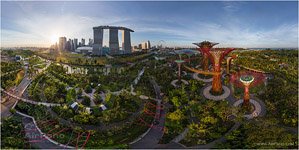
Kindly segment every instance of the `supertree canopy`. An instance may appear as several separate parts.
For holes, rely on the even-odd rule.
[[[180,84],[181,81],[181,64],[185,62],[184,60],[178,59],[180,60],[175,60],[175,63],[177,63],[178,69],[178,80]]]
[[[263,83],[265,79],[265,75],[263,73],[251,71],[242,71],[231,75],[230,78],[230,82],[238,87],[243,88],[244,86],[244,103],[242,104],[246,105],[249,104],[250,94],[249,96],[249,91],[250,87],[256,86],[260,84],[261,83]]]
[[[235,49],[233,48],[230,48],[226,49],[215,49],[208,51],[202,50],[206,53],[207,53],[213,65],[213,70],[216,74],[213,75],[212,90],[215,92],[220,93],[222,92],[221,75],[221,63],[225,56],[229,53]]]
[[[209,63],[208,59],[209,61],[208,54],[204,52],[209,51],[212,49],[213,45],[214,46],[220,43],[215,43],[207,41],[202,41],[204,42],[196,43],[192,43],[200,47],[197,49],[200,51],[203,56],[202,64],[203,68],[204,71],[208,71],[209,65]]]

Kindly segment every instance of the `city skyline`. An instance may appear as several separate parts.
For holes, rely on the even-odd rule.
[[[73,2],[67,1],[37,2],[13,2],[1,1],[2,10],[1,41],[1,47],[30,46],[40,46],[47,47],[58,41],[58,37],[85,39],[93,38],[92,27],[102,25],[124,26],[135,30],[131,39],[133,45],[149,40],[155,45],[161,40],[165,41],[167,46],[196,47],[192,43],[204,40],[219,41],[223,47],[250,47],[252,48],[265,47],[273,48],[278,47],[298,47],[298,4],[296,1],[288,2],[94,2]],[[108,37],[108,32],[103,34]],[[106,40],[103,45],[108,45]]]

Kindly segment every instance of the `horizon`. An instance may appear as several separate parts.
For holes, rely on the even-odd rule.
[[[107,25],[123,26],[136,31],[131,34],[132,42],[132,46],[148,40],[155,46],[161,40],[165,41],[167,47],[197,47],[191,43],[206,40],[220,43],[218,47],[263,48],[298,48],[298,2],[294,1],[284,2],[214,2],[203,2],[199,1],[195,2],[159,2],[155,1],[151,2],[106,2],[100,1],[78,2],[63,1],[39,2],[35,1],[27,2],[2,1],[1,6],[2,10],[1,15],[2,22],[1,29],[1,47],[48,47],[58,41],[58,37],[85,39],[93,38],[92,26]],[[104,39],[104,45],[107,45],[108,32],[105,30]]]

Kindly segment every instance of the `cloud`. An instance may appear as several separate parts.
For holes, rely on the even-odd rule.
[[[44,47],[54,43],[50,43],[52,35],[61,36],[65,36],[68,38],[93,38],[93,32],[92,27],[100,25],[109,25],[114,24],[125,19],[120,18],[113,18],[113,17],[109,19],[105,18],[96,18],[84,16],[80,16],[72,14],[69,14],[57,16],[51,16],[44,14],[33,14],[27,18],[21,18],[14,21],[15,26],[22,28],[23,32],[15,32],[11,30],[2,29],[2,38],[1,42],[3,46],[7,46],[12,44],[12,42],[19,42],[23,43],[22,40],[27,39],[26,45],[34,45],[37,43],[43,43]],[[8,44],[8,41],[11,41],[10,44]]]
[[[223,9],[227,12],[233,13],[239,10],[240,6],[239,8],[240,3],[236,2],[228,1],[224,1],[223,4],[224,5]]]
[[[244,24],[219,24],[211,22],[199,22],[194,25],[186,25],[186,27],[175,28],[163,27],[140,26],[136,28],[136,31],[141,32],[144,34],[162,34],[169,39],[163,39],[168,43],[175,43],[174,46],[194,46],[190,43],[208,40],[221,43],[218,46],[229,47],[297,47],[298,43],[298,24],[284,24],[271,29],[257,31],[249,26]]]
[[[19,27],[19,30],[5,29],[2,28],[2,37],[1,42],[2,46],[14,46],[14,42],[18,45],[24,44],[29,45],[42,44],[49,47],[51,35],[64,36],[68,38],[93,38],[93,34],[92,27],[102,25],[109,25],[124,26],[136,30],[132,35],[132,43],[137,44],[145,40],[157,41],[164,40],[168,46],[195,46],[191,43],[206,40],[208,40],[221,43],[218,46],[229,47],[298,47],[298,24],[280,24],[273,28],[265,28],[257,29],[252,26],[253,23],[249,24],[241,21],[243,19],[233,14],[240,9],[240,7],[245,2],[223,2],[223,18],[213,19],[207,21],[196,19],[185,22],[189,19],[179,18],[168,18],[156,16],[139,18],[133,15],[129,16],[116,14],[114,10],[108,10],[103,13],[96,16],[98,17],[86,16],[79,14],[52,14],[38,13],[34,12],[32,5],[22,5],[21,9],[26,12],[26,17],[20,18],[13,20],[13,26]],[[153,46],[158,43],[152,42]],[[107,33],[105,37],[107,38]]]

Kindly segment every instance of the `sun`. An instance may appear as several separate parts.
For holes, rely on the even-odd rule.
[[[58,40],[58,36],[56,34],[52,34],[54,35],[51,35],[50,39],[52,44],[56,43]]]

